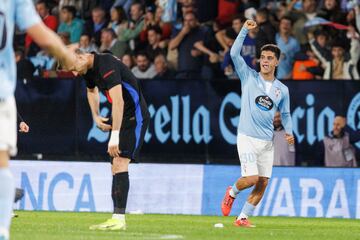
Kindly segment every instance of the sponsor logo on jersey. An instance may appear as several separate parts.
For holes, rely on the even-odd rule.
[[[273,103],[273,102],[270,97],[262,95],[260,96],[258,96],[255,100],[255,102],[257,106],[258,107],[262,110],[264,111],[268,111],[272,109],[274,104]]]

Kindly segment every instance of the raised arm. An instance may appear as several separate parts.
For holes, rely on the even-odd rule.
[[[252,70],[246,63],[242,56],[241,55],[242,46],[246,36],[249,30],[257,27],[256,22],[251,20],[247,20],[244,24],[243,28],[242,28],[230,50],[230,55],[234,64],[235,68],[236,71],[239,77],[242,82],[247,80],[249,75]]]

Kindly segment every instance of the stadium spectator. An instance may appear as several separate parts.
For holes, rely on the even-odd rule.
[[[303,47],[303,51],[299,52],[295,55],[295,59],[293,67],[292,78],[294,80],[305,80],[322,79],[323,73],[324,72],[320,65],[319,61],[316,57],[314,53],[311,49],[310,45],[306,45]]]
[[[330,37],[326,30],[322,29],[316,29],[313,34],[310,32],[308,33],[308,37],[309,41],[314,38],[315,41],[313,43],[321,54],[327,59],[331,58],[331,46],[329,46],[329,43]]]
[[[115,0],[115,3],[114,1],[113,7],[121,7],[123,8],[125,13],[127,14],[129,11],[131,6],[134,1],[135,0]]]
[[[138,39],[139,35],[143,28],[144,24],[144,15],[143,17],[144,12],[142,4],[139,2],[135,2],[131,5],[130,10],[130,15],[131,17],[129,22],[127,28],[122,31],[118,38],[121,41],[127,41],[125,42],[131,41],[130,43],[130,47],[133,51],[137,46],[139,41]]]
[[[274,145],[274,161],[273,165],[276,166],[294,166],[295,164],[295,145],[289,145],[284,137],[286,133],[285,132],[284,128],[282,125],[280,112],[276,112],[275,114],[273,123],[274,127],[274,139],[273,137]]]
[[[205,27],[200,26],[194,13],[191,12],[184,15],[184,20],[182,29],[178,32],[174,31],[173,36],[169,44],[169,50],[177,49],[178,55],[177,53],[178,73],[176,78],[184,78],[182,79],[191,78],[201,78],[201,64],[202,62],[200,57],[202,52],[194,48],[194,44],[199,41],[203,40],[207,30]]]
[[[221,30],[216,33],[215,36],[217,40],[221,46],[224,50],[224,52],[228,52],[231,46],[228,45],[226,39],[226,31],[231,31],[226,28],[226,29]],[[239,33],[243,24],[246,20],[243,15],[235,15],[232,20],[232,28],[237,36],[238,32]]]
[[[161,41],[162,32],[160,27],[156,25],[154,26],[150,26],[147,31],[148,44],[146,48],[147,55],[148,55],[151,61],[153,61],[154,60],[156,55],[161,54],[165,54],[166,56],[166,43],[165,41]]]
[[[59,0],[58,7],[58,8],[60,11],[62,10],[64,6],[73,6],[75,8],[76,12],[80,12],[86,3],[87,2],[96,2],[94,1],[78,0]]]
[[[352,145],[349,133],[345,131],[346,122],[346,118],[341,116],[336,116],[333,123],[333,129],[329,135],[324,138],[323,142],[324,154],[324,158],[325,166],[330,167],[357,167],[357,164],[355,154],[355,149]]]
[[[238,77],[235,71],[233,62],[230,55],[230,50],[229,50],[224,54],[224,58],[221,64],[221,68],[224,72],[224,75],[229,79],[238,79]],[[230,49],[234,42],[237,36],[237,34],[235,31],[232,27],[228,27],[225,31],[225,36],[223,36],[223,40],[225,43],[227,47],[227,49]]]
[[[132,69],[134,66],[134,62],[133,55],[129,53],[125,53],[121,59],[122,63],[124,63],[124,65],[125,65],[130,69]]]
[[[170,23],[166,23],[162,21],[162,15],[164,11],[161,7],[156,7],[152,5],[146,8],[146,14],[144,19],[145,23],[143,29],[140,34],[140,41],[145,42],[147,41],[147,32],[149,28],[153,26],[157,26],[160,27],[161,31],[161,40],[166,40],[170,38],[172,29],[172,24]],[[147,20],[150,18],[152,20]]]
[[[117,36],[122,33],[120,32],[125,29],[126,29],[127,25],[127,17],[124,10],[121,6],[115,6],[117,7],[113,7],[110,12],[111,20],[108,26],[108,28],[112,28],[116,34]]]
[[[34,65],[29,60],[25,58],[24,51],[20,49],[19,49],[15,51],[15,58],[17,69],[17,79],[31,79],[33,76],[35,69]]]
[[[72,6],[65,6],[61,8],[60,16],[61,22],[58,28],[58,33],[68,32],[70,35],[70,41],[71,43],[75,43],[79,42],[81,34],[82,34],[83,30],[83,21],[77,18],[76,17],[76,8]]]
[[[358,35],[356,35],[354,27],[349,27],[349,32],[351,40],[350,54],[350,58],[345,58],[345,51],[346,47],[343,39],[338,38],[333,40],[332,45],[331,51],[332,57],[327,59],[321,52],[314,43],[314,39],[311,39],[310,42],[312,49],[321,62],[324,67],[325,65],[325,71],[323,77],[323,79],[327,80],[331,79],[350,80],[359,80],[359,75],[356,67],[359,59],[360,45]]]
[[[69,45],[71,43],[70,40],[70,33],[68,32],[62,32],[58,33],[58,35],[64,44],[65,45]]]
[[[101,33],[102,29],[106,28],[108,24],[105,13],[104,9],[100,8],[101,7],[97,7],[92,10],[91,14],[92,16],[92,20],[89,20],[85,25],[85,33],[91,36],[92,40],[93,41],[94,41],[97,46],[101,46],[101,40],[100,42],[101,37]]]
[[[341,1],[337,0],[324,0],[322,4],[322,8],[317,11],[317,16],[328,20],[333,22],[342,24],[346,24],[346,16],[341,10],[339,2]]]
[[[128,49],[128,46],[126,42],[121,41],[117,40],[116,35],[113,29],[109,28],[107,28],[102,30],[101,37],[101,45],[99,49],[100,52],[109,51],[114,55],[119,58],[121,58],[125,53]]]
[[[55,32],[56,32],[58,25],[58,21],[56,17],[51,15],[50,16],[50,11],[49,7],[46,2],[47,1],[38,1],[35,6],[37,11],[43,22],[46,26]],[[40,51],[40,47],[34,43],[31,37],[27,33],[25,40],[25,55],[28,56],[34,56]]]
[[[298,42],[295,38],[291,36],[292,24],[292,20],[288,17],[283,17],[280,21],[279,27],[279,31],[276,35],[276,45],[280,48],[281,52],[280,62],[277,68],[277,79],[291,79],[292,75],[292,71],[294,60],[295,54],[300,50],[300,46]]]
[[[98,49],[95,44],[91,42],[90,36],[86,34],[82,34],[80,38],[79,45],[79,49],[83,52],[88,53],[93,52],[97,52],[98,50]]]
[[[168,63],[164,54],[158,54],[155,58],[154,63],[156,74],[153,79],[160,80],[170,80],[174,78],[175,76],[175,72],[169,68]]]
[[[256,39],[256,56],[258,60],[260,57],[260,50],[263,45],[268,44],[275,44],[275,38],[276,30],[275,28],[269,20],[269,14],[270,14],[268,10],[264,8],[257,10],[256,15],[256,21],[258,25],[258,33]]]
[[[149,58],[145,52],[139,52],[136,56],[136,66],[132,68],[132,72],[135,76],[136,78],[143,79],[150,79],[154,77],[157,74],[155,70],[154,64],[152,64]]]
[[[308,39],[307,38],[306,33],[304,30],[305,23],[309,20],[313,19],[317,15],[316,10],[316,4],[317,4],[315,0],[302,0],[302,9],[300,10],[295,9],[294,7],[297,2],[297,1],[292,0],[289,4],[289,8],[292,9],[288,14],[293,18],[295,19],[295,21],[293,27],[293,34],[300,44],[301,45],[308,43]]]

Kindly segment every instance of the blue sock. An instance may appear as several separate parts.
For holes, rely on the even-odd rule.
[[[245,218],[249,218],[247,217],[252,216],[256,206],[253,205],[247,202],[246,202],[243,207],[241,213],[238,218],[238,219]]]
[[[5,229],[9,229],[10,225],[14,199],[15,195],[15,188],[14,179],[12,174],[9,169],[10,168],[0,168],[0,230],[1,228]]]

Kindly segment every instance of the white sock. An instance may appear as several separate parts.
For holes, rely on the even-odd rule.
[[[248,215],[244,214],[246,213],[241,212],[237,219],[239,220],[245,218],[247,219],[248,217]]]
[[[113,214],[112,217],[112,219],[117,219],[121,221],[125,221],[125,214]]]
[[[234,194],[236,193],[232,190],[234,189],[230,189],[229,194],[231,197],[236,198],[237,194]]]
[[[0,229],[9,229],[12,215],[14,197],[15,195],[15,186],[13,176],[9,169],[10,168],[0,168]]]

